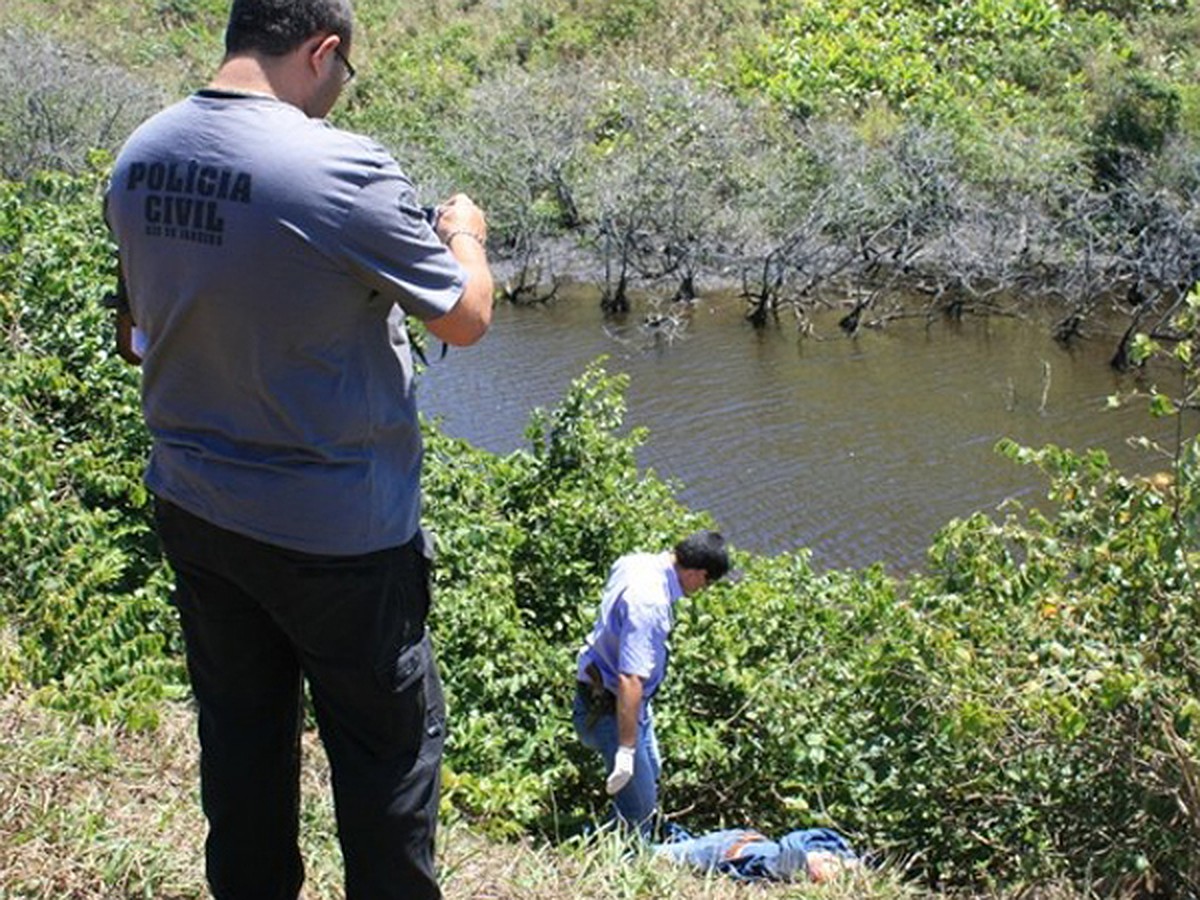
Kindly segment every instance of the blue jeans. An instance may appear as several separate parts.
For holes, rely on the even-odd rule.
[[[621,821],[638,827],[647,837],[652,832],[657,806],[658,781],[661,771],[661,761],[651,713],[648,707],[645,721],[640,724],[636,747],[633,777],[614,798],[615,817]],[[578,690],[572,711],[575,728],[584,746],[599,752],[604,760],[606,776],[612,769],[619,744],[616,716],[613,712],[594,716],[594,721],[589,721],[586,690]]]

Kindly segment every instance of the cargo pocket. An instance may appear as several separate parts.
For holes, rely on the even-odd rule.
[[[418,679],[423,679],[431,657],[427,633],[417,642],[402,650],[396,660],[392,674],[391,689],[394,694],[401,694],[415,687]]]
[[[432,663],[432,650],[427,632],[420,640],[401,649],[386,670],[378,673],[387,694],[385,714],[377,725],[377,745],[373,750],[382,757],[400,754],[414,756],[420,751],[425,736],[427,705],[427,682]]]
[[[443,689],[435,658],[431,647],[424,685],[425,701],[425,716],[423,737],[424,743],[421,753],[422,757],[432,758],[435,762],[440,759],[447,732],[445,703]]]

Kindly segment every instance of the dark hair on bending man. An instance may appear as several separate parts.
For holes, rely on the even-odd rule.
[[[710,583],[719,580],[729,571],[730,565],[724,537],[720,533],[713,531],[700,531],[682,540],[674,548],[675,559],[683,568],[702,569],[706,572]]]

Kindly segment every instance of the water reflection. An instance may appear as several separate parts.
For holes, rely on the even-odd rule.
[[[507,453],[521,446],[530,409],[558,404],[570,382],[597,356],[608,354],[607,369],[630,374],[627,423],[650,429],[640,462],[682,485],[679,496],[691,507],[709,511],[737,547],[767,553],[809,547],[819,567],[862,567],[880,560],[896,573],[920,567],[933,533],[952,518],[989,510],[1011,497],[1044,506],[1045,482],[1037,471],[1012,464],[992,452],[996,441],[1005,436],[1026,444],[1106,449],[1120,466],[1145,472],[1165,465],[1126,445],[1131,434],[1169,435],[1169,424],[1151,420],[1141,403],[1118,411],[1106,410],[1107,395],[1130,384],[1107,367],[1111,341],[1066,350],[1050,339],[1046,328],[1010,319],[971,320],[961,323],[906,321],[849,340],[836,329],[836,314],[816,323],[815,338],[800,339],[792,326],[757,333],[741,320],[742,306],[735,299],[700,301],[682,337],[656,341],[638,326],[647,310],[636,310],[625,324],[606,323],[590,296],[533,308],[498,307],[492,332],[476,347],[454,350],[425,373],[421,388],[423,409],[439,417],[448,432],[494,452]]]

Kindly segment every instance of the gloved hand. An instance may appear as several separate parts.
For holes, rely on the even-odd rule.
[[[608,775],[606,782],[606,790],[609,795],[615,795],[623,789],[633,776],[635,764],[635,747],[620,746],[617,750],[612,771]]]

